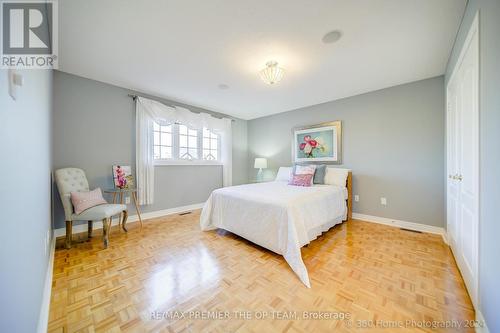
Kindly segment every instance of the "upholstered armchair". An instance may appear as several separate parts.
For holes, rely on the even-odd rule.
[[[109,241],[109,233],[111,225],[111,218],[116,215],[123,213],[122,227],[126,232],[125,225],[128,215],[126,204],[103,204],[85,210],[79,214],[75,214],[71,199],[71,192],[89,191],[89,185],[85,174],[83,170],[76,168],[63,168],[55,171],[55,179],[62,202],[64,208],[66,224],[66,239],[65,244],[68,249],[71,247],[72,235],[72,225],[73,221],[88,221],[88,237],[91,238],[92,234],[93,221],[102,221],[103,227],[103,237],[104,247],[107,248]]]

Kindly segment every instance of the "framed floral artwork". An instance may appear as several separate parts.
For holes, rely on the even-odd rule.
[[[129,166],[125,166],[115,165],[112,167],[113,175],[113,179],[115,188],[120,189],[124,189],[133,188],[134,186],[134,181],[132,175],[131,167]]]
[[[293,143],[292,147],[293,151],[293,158],[296,163],[309,162],[325,162],[333,164],[341,164],[342,140],[342,126],[341,121],[333,121],[331,122],[323,123],[304,127],[294,128],[293,131]]]

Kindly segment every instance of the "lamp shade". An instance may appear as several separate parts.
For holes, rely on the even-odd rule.
[[[254,167],[254,168],[259,169],[263,169],[267,168],[267,159],[265,158],[255,158]]]

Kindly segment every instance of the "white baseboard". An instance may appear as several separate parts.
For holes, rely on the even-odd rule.
[[[476,320],[478,324],[478,327],[475,328],[476,333],[488,333],[490,332],[486,324],[486,322],[481,312],[482,311],[480,311],[476,309]],[[480,326],[481,325],[483,326]]]
[[[37,333],[43,333],[47,332],[49,316],[51,293],[53,273],[54,255],[55,251],[56,239],[53,232],[50,243],[50,252],[48,260],[48,265],[45,278],[44,287],[41,306],[37,328]]]
[[[156,211],[144,213],[141,213],[141,217],[143,221],[168,215],[177,214],[202,208],[205,203],[200,203],[178,207],[171,208],[163,210]],[[82,233],[87,231],[87,224],[74,225],[72,229],[72,234]],[[64,228],[54,229],[55,237],[64,236],[66,232]],[[102,229],[102,221],[95,221],[93,225],[93,229]],[[128,218],[127,222],[134,222],[138,221],[138,215],[132,215]],[[118,218],[114,218],[112,224],[113,226],[118,224]]]
[[[446,245],[450,246],[449,239],[448,240],[447,230],[445,229],[443,229],[443,233],[442,235],[443,241],[444,241]]]
[[[368,215],[356,213],[352,213],[352,218],[368,222],[376,223],[401,228],[429,233],[441,235],[443,237],[443,241],[448,244],[446,237],[446,232],[444,228],[440,227],[431,226],[419,223],[405,221],[387,218]]]

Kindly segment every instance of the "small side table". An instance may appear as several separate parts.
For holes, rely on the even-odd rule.
[[[137,203],[137,189],[133,188],[127,188],[121,189],[117,188],[115,189],[108,189],[104,190],[104,193],[107,193],[112,194],[113,200],[113,204],[117,204],[117,200],[119,197],[119,202],[120,204],[124,204],[123,200],[124,196],[124,194],[128,194],[131,196],[134,203],[142,231],[142,226],[143,226],[141,217],[139,207]],[[120,221],[122,221],[121,215],[120,213]],[[126,231],[125,226],[121,226],[125,229]]]

